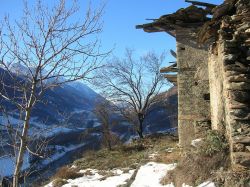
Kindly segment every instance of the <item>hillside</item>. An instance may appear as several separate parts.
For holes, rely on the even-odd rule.
[[[25,155],[23,171],[31,167],[38,169],[41,174],[50,166],[50,175],[59,167],[73,161],[76,155],[85,150],[91,148],[97,148],[100,146],[101,134],[101,128],[100,123],[93,111],[97,102],[105,99],[87,86],[80,82],[74,82],[47,91],[41,100],[34,108],[31,119],[29,134],[32,139],[30,146],[35,149],[36,146],[40,144],[45,147],[43,151],[46,156],[42,159],[36,156],[31,155],[27,153]],[[14,129],[23,122],[17,110],[13,104],[5,100],[1,100],[1,104],[7,114],[1,111],[0,118],[0,135],[2,139],[2,143],[0,155],[0,162],[2,166],[0,169],[0,177],[9,176],[12,174],[14,165],[12,161],[12,147],[7,144],[12,140],[8,134],[7,125],[10,124]],[[166,91],[165,103],[155,105],[145,124],[145,133],[149,134],[157,132],[164,132],[171,128],[176,127],[176,118],[177,96],[174,88],[170,90],[171,94]],[[112,127],[112,131],[124,142],[128,140],[132,137],[136,136],[132,126],[118,114],[114,114],[113,119],[120,122]],[[0,69],[0,77],[4,78],[2,84],[13,84],[12,80],[5,71],[4,69]],[[20,81],[25,81],[25,78],[20,72],[16,78]],[[10,94],[15,93],[17,98],[21,94],[10,89],[6,91]],[[85,135],[89,128],[93,130],[86,137]],[[55,168],[51,168],[51,164]],[[44,175],[47,175],[45,171]]]

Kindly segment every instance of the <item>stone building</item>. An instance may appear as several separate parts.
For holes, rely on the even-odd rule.
[[[204,137],[208,129],[218,130],[224,133],[227,138],[230,145],[230,155],[233,168],[238,169],[250,169],[250,0],[225,0],[224,3],[218,6],[211,4],[188,0],[185,1],[193,4],[185,9],[181,9],[172,14],[162,16],[151,23],[136,26],[138,29],[142,29],[146,32],[166,32],[176,38],[177,48],[177,63],[162,69],[162,72],[166,73],[166,78],[178,86],[178,120],[179,142],[184,149],[188,149],[193,139]],[[177,72],[177,74],[169,73],[170,72]]]

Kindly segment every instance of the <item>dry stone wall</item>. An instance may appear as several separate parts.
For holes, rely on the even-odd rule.
[[[218,6],[196,1],[190,1],[193,5],[184,9],[181,9],[172,14],[162,16],[152,23],[137,26],[137,28],[142,28],[147,32],[160,32],[164,31],[176,38],[177,44],[177,58],[178,74],[177,78],[178,86],[178,120],[179,142],[182,147],[189,149],[192,139],[203,137],[210,128],[220,131],[225,134],[230,145],[230,154],[233,168],[238,169],[250,169],[250,0],[225,0],[222,4]],[[213,14],[212,18],[207,17],[208,14]]]
[[[235,15],[224,17],[221,22],[220,26],[219,35],[216,48],[218,50],[211,50],[209,55],[212,57],[209,61],[210,85],[210,89],[212,97],[211,108],[213,128],[217,129],[225,125],[226,133],[229,141],[232,164],[233,168],[237,169],[242,168],[246,169],[250,167],[250,11],[249,13],[250,6],[250,2],[239,0],[235,5],[236,11]]]

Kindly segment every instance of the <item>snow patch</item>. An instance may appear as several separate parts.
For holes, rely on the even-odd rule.
[[[131,186],[132,187],[164,187],[160,183],[161,178],[163,178],[169,170],[173,170],[176,166],[176,164],[164,164],[152,162],[150,162],[145,165],[140,167],[140,168],[138,171],[135,179]],[[169,184],[164,186],[168,187],[174,187],[174,185],[172,184]]]
[[[152,159],[156,158],[156,156],[160,153],[156,152],[151,154],[150,153],[149,158]]]
[[[72,180],[74,179],[69,179],[67,180],[68,184],[63,185],[63,187],[70,187],[76,185],[74,186],[83,187],[116,187],[120,185],[126,184],[126,180],[130,179],[134,172],[134,170],[130,170],[128,173],[124,173],[123,171],[118,169],[110,171],[118,175],[110,177],[107,177],[105,180],[102,175],[98,174],[98,170],[91,169],[87,169],[85,170],[81,170],[80,173],[84,173],[87,171],[91,173],[91,175],[85,175],[85,176]],[[53,187],[52,182],[45,186],[46,187]]]
[[[207,182],[204,182],[201,184],[196,187],[216,187],[215,183],[209,181],[205,181]],[[192,187],[194,186],[186,185],[185,183],[181,185],[183,186],[181,187]]]
[[[215,183],[208,181],[206,182],[205,182],[197,186],[198,187],[216,187]]]
[[[199,138],[201,139],[196,139],[192,140],[191,145],[195,147],[199,147],[201,143],[203,140],[204,139]]]

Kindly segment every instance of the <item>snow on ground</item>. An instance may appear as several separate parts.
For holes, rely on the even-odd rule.
[[[205,182],[197,186],[198,187],[216,187],[215,183],[208,181],[206,182]]]
[[[172,170],[176,167],[176,164],[164,164],[152,162],[150,162],[145,165],[141,166],[137,173],[136,177],[134,181],[131,186],[132,187],[162,187],[163,185],[161,184],[160,183],[161,178],[162,178],[166,175],[167,171]],[[168,185],[165,185],[167,187],[174,187],[173,183]]]
[[[201,184],[196,187],[216,187],[216,186],[213,182],[207,181],[205,182],[204,182]],[[193,187],[185,184],[184,185],[183,183],[182,187]]]
[[[99,170],[93,169],[88,169],[79,171],[85,176],[75,179],[68,179],[66,184],[61,187],[69,187],[73,186],[84,187],[116,187],[127,184],[128,180],[134,175],[135,170],[131,170],[125,174],[121,169],[116,169],[109,171],[115,175],[106,178],[106,177],[100,174]],[[150,162],[140,167],[131,186],[132,187],[174,187],[173,183],[165,185],[160,184],[161,179],[165,176],[168,171],[173,170],[176,166],[176,164],[165,164],[153,162]],[[196,187],[215,187],[215,183],[208,181],[201,184]],[[53,187],[53,182],[52,182],[43,187]],[[182,187],[193,187],[183,183]],[[71,166],[74,167],[76,166]]]
[[[99,174],[98,175],[98,170],[86,169],[88,170],[82,170],[79,172],[83,173],[87,171],[92,173],[92,175],[87,175],[73,180],[71,179],[67,180],[68,184],[63,185],[63,187],[70,187],[75,185],[79,187],[115,187],[121,185],[126,184],[126,180],[130,179],[134,172],[134,170],[130,170],[128,173],[124,173],[124,172],[118,169],[119,170],[112,170],[112,173],[116,174],[113,176],[105,178],[102,177],[105,177]],[[53,187],[52,183],[49,184],[44,187]]]
[[[12,157],[8,155],[1,157],[0,158],[0,180],[1,178],[1,177],[5,176],[9,176],[13,174],[15,165],[15,158]],[[25,153],[24,158],[23,167],[22,165],[22,170],[28,169],[30,166],[29,161],[28,157],[29,159],[28,153]]]

